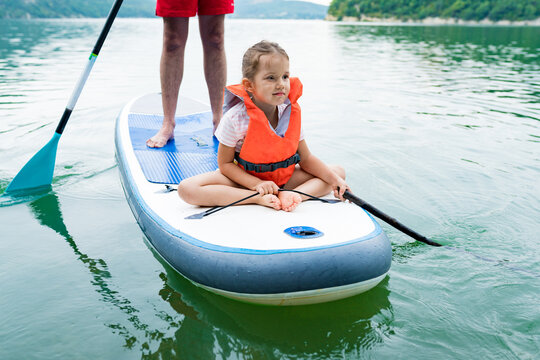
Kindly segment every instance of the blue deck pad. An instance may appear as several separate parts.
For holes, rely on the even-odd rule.
[[[128,119],[129,131],[134,151],[144,174],[149,183],[178,184],[182,180],[201,173],[217,170],[217,155],[218,141],[213,135],[212,113],[210,111],[175,118],[176,124],[174,139],[169,141],[163,148],[155,149],[146,146],[146,141],[156,133],[161,127],[163,115],[129,114]]]

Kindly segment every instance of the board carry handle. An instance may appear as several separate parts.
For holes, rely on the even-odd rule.
[[[237,204],[253,197],[260,194],[257,192],[246,197],[231,203],[223,206],[216,206],[209,209],[208,210],[185,217],[185,219],[201,219],[206,216],[212,214],[216,212]],[[331,203],[329,204],[340,202],[340,200],[336,199],[329,199],[319,198],[309,194],[295,190],[291,189],[279,189],[279,191],[287,191],[294,192],[307,197],[311,200],[317,200],[326,203]],[[166,185],[167,191],[173,191],[174,189],[168,185]]]

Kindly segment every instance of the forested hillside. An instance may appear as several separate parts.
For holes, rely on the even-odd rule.
[[[235,13],[229,16],[236,18],[253,18],[296,19],[324,19],[327,13],[328,6],[325,6],[304,1],[280,0],[235,0]]]
[[[112,0],[0,0],[0,18],[50,18],[73,17],[106,17],[114,1]],[[155,0],[124,0],[123,4],[119,12],[118,16],[122,17],[142,17],[153,16],[155,12]]]
[[[0,0],[0,18],[54,18],[77,17],[105,17],[113,4],[114,0]],[[278,18],[311,19],[325,19],[328,7],[304,1],[272,0],[235,0],[235,13],[228,16],[235,18]],[[154,17],[156,0],[124,0],[118,15],[120,17]]]
[[[360,18],[364,16],[380,18],[396,18],[406,20],[410,19],[418,20],[430,17],[451,18],[477,21],[487,19],[494,21],[507,20],[513,21],[524,20],[531,20],[540,18],[540,0],[411,0],[407,1],[399,0],[333,0],[327,13],[339,20],[345,17],[353,17]]]
[[[309,2],[281,0],[235,0],[235,13],[229,17],[244,18],[324,18],[328,9],[328,15],[339,20],[345,17],[361,18],[363,16],[378,18],[391,18],[419,20],[430,17],[451,18],[477,21],[487,19],[494,21],[505,20],[515,21],[522,20],[531,20],[540,18],[540,0],[374,0],[333,0],[329,8]],[[112,6],[113,0],[0,0],[0,18],[51,18],[74,17],[105,17]],[[125,0],[119,13],[119,17],[153,17],[155,12],[155,0]]]

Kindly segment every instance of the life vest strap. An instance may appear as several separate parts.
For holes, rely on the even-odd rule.
[[[245,160],[240,158],[239,153],[235,153],[235,160],[247,171],[251,171],[259,173],[268,172],[274,171],[281,168],[286,168],[292,165],[296,164],[300,162],[300,155],[297,153],[285,160],[273,163],[266,163],[262,164],[249,162]]]

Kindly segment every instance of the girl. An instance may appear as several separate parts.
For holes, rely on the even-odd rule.
[[[296,101],[302,94],[302,85],[298,79],[289,77],[289,59],[287,53],[275,42],[261,41],[247,50],[243,57],[242,68],[243,78],[241,84],[228,86],[225,91],[225,100],[224,115],[215,134],[219,141],[218,154],[218,170],[185,179],[179,184],[178,191],[180,197],[187,203],[202,206],[224,206],[252,194],[255,190],[260,194],[239,204],[254,203],[286,211],[293,211],[305,198],[296,193],[287,191],[277,191],[280,187],[286,189],[293,189],[318,197],[334,191],[334,196],[343,200],[342,196],[347,188],[344,171],[340,166],[329,167],[310,152],[302,133],[300,117],[300,108]]]

